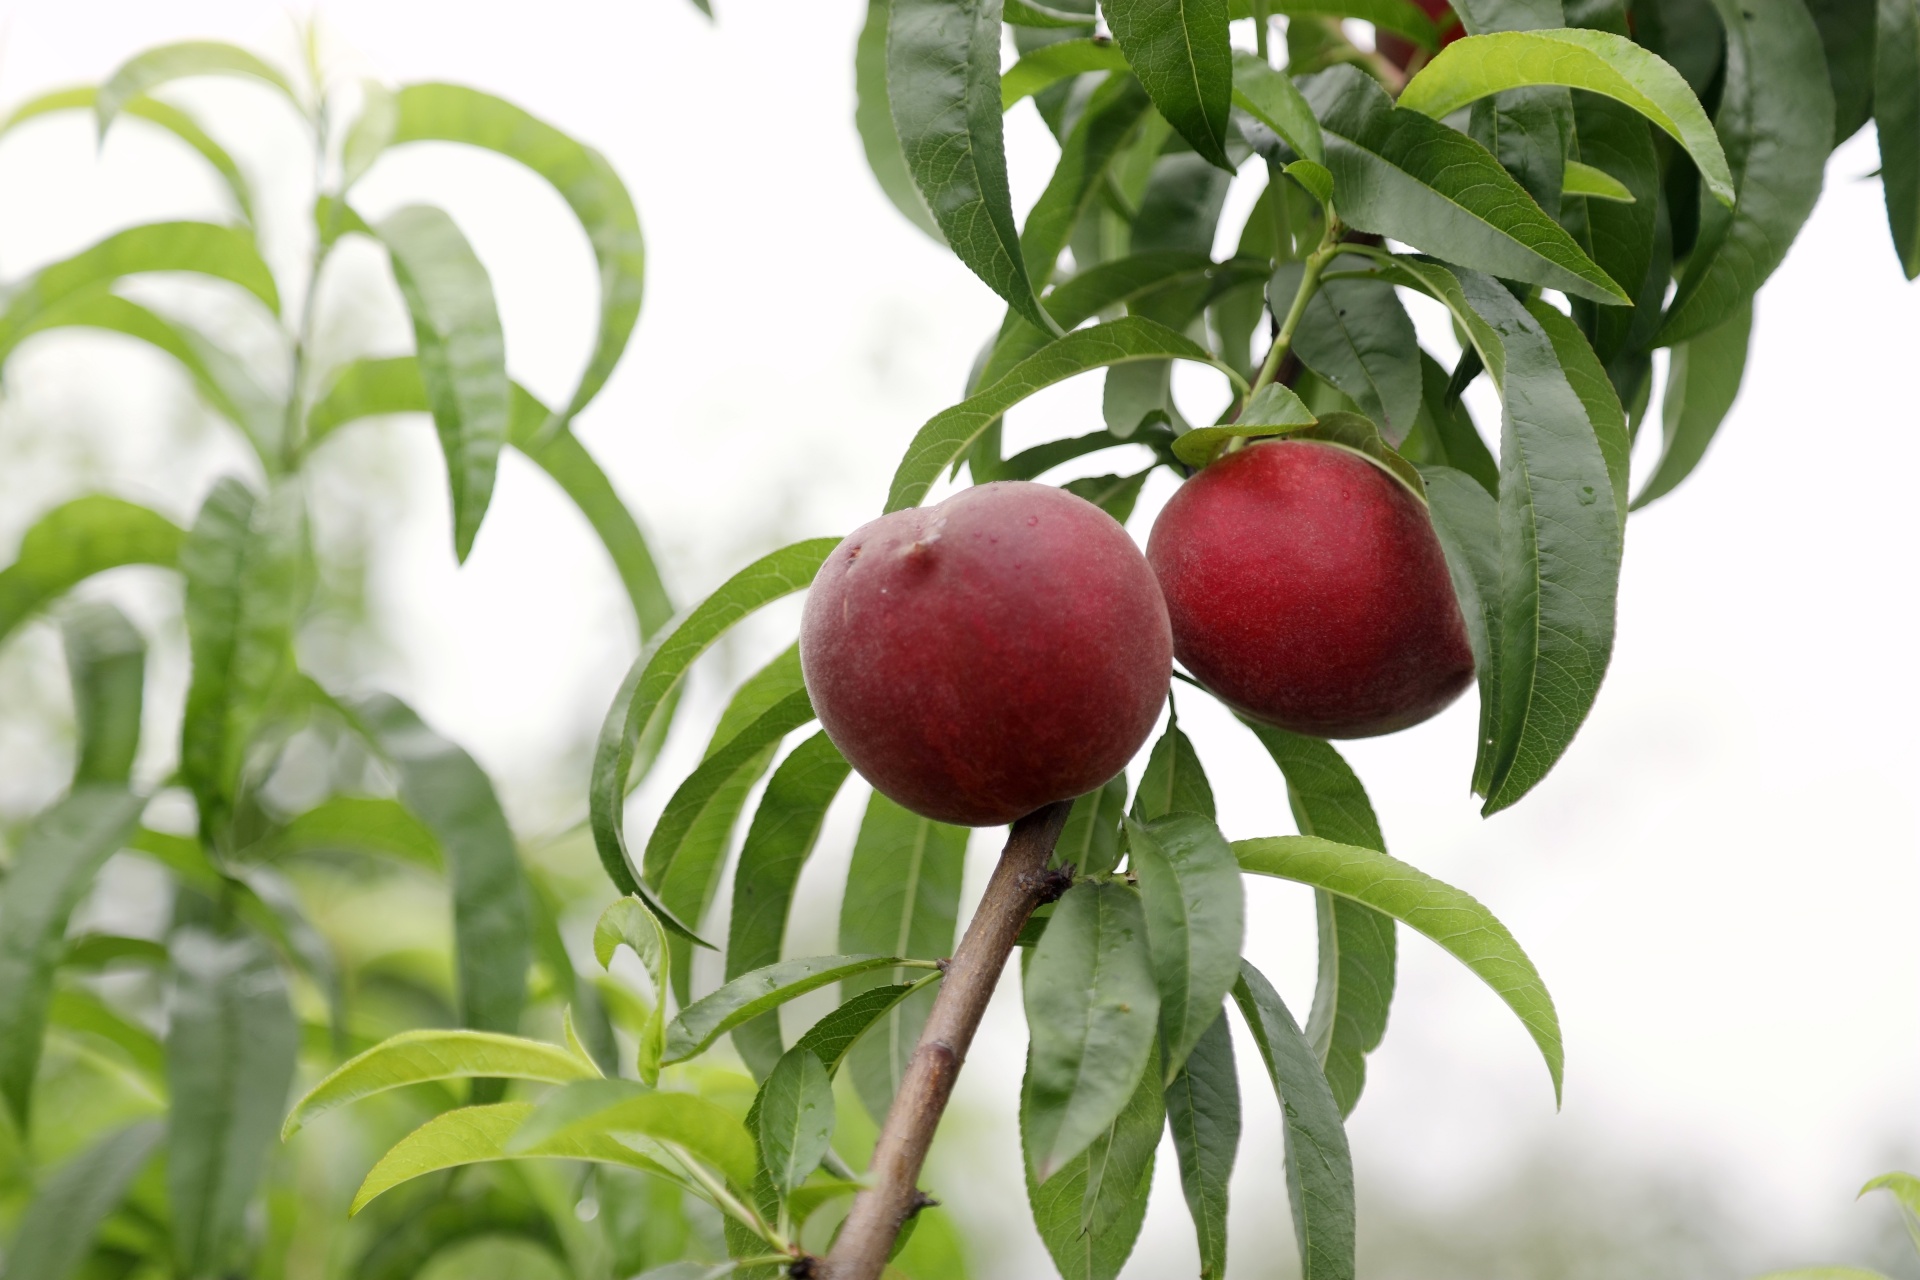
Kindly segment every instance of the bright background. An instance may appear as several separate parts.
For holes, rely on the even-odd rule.
[[[1862,1180],[1920,1156],[1920,832],[1916,832],[1912,449],[1920,293],[1901,283],[1885,230],[1871,126],[1833,158],[1822,204],[1762,297],[1745,393],[1699,474],[1630,524],[1615,659],[1597,709],[1557,771],[1518,809],[1483,822],[1468,791],[1474,699],[1411,732],[1343,748],[1369,787],[1393,852],[1488,902],[1530,951],[1558,1002],[1568,1045],[1564,1111],[1521,1027],[1466,970],[1404,929],[1394,1015],[1351,1127],[1360,1179],[1363,1273],[1376,1277],[1725,1276],[1833,1260],[1916,1274],[1887,1204],[1851,1202]],[[867,173],[852,126],[852,50],[862,5],[724,0],[715,26],[683,0],[524,3],[330,0],[317,6],[324,62],[339,77],[463,81],[511,99],[606,152],[635,194],[650,246],[645,314],[623,365],[578,428],[647,527],[677,601],[690,603],[752,557],[800,536],[845,532],[876,513],[896,457],[919,423],[952,400],[1002,307],[983,285],[894,211]],[[466,568],[453,565],[439,455],[423,418],[343,432],[340,465],[320,474],[320,516],[365,544],[381,677],[490,769],[524,838],[554,834],[581,816],[587,745],[636,643],[618,584],[578,515],[521,458],[507,456],[490,516]],[[40,338],[10,365],[0,412],[0,549],[57,501],[100,486],[188,518],[206,484],[243,463],[164,360],[105,336]],[[429,198],[449,206],[494,276],[514,375],[551,402],[570,386],[590,344],[594,294],[586,242],[554,193],[508,161],[450,147],[414,146],[384,160],[356,194],[363,213]],[[163,216],[222,216],[225,205],[195,159],[127,122],[96,152],[89,120],[69,113],[0,140],[0,280],[11,281],[123,224]],[[0,21],[0,110],[47,88],[98,80],[135,50],[178,38],[227,38],[292,62],[298,18],[255,0],[17,0]],[[991,1009],[929,1181],[975,1243],[978,1275],[1049,1274],[1026,1217],[1013,1119],[1024,1030],[1013,982]],[[14,821],[61,787],[64,758],[34,725],[64,716],[56,633],[41,622],[0,654],[0,808]],[[1272,1093],[1241,1043],[1246,1114],[1232,1217],[1235,1277],[1294,1275]],[[1250,737],[1206,699],[1182,689],[1182,722],[1198,741],[1232,838],[1291,830],[1280,778]],[[671,753],[634,803],[644,822],[695,755],[731,683],[788,642],[797,608],[790,601],[744,628],[701,668]],[[184,88],[267,191],[301,181],[299,135],[283,102],[244,84]],[[330,278],[328,341],[344,354],[406,350],[407,326],[364,244]],[[1311,996],[1313,924],[1306,892],[1256,883],[1248,950],[1302,1014]],[[795,948],[832,949],[836,889],[865,793],[851,786],[837,805],[795,910]],[[1148,1225],[1128,1277],[1190,1275],[1194,1256],[1174,1168],[1164,1149]],[[1039,396],[1010,420],[1010,447],[1099,425],[1097,378]],[[1054,163],[1051,139],[1025,104],[1007,126],[1017,205],[1035,197]],[[151,626],[178,631],[177,599],[134,570],[103,584]],[[287,275],[305,250],[305,203],[283,200],[263,214]],[[1209,416],[1224,392],[1201,371],[1178,390]],[[969,892],[979,892],[1001,833],[973,841]],[[1131,525],[1141,538],[1173,482],[1161,472]],[[183,670],[157,676],[153,710],[177,705]],[[1435,351],[1455,349],[1437,315],[1418,313]],[[1244,191],[1223,221],[1229,246],[1254,192]]]

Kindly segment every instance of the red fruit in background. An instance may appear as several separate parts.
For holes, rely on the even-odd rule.
[[[1168,606],[1178,660],[1223,701],[1256,718],[1302,734],[1349,739],[1392,732],[1423,721],[1450,704],[1471,682],[1475,663],[1440,545],[1424,504],[1383,468],[1347,448],[1308,440],[1261,443],[1225,457],[1185,482],[1153,526],[1147,554]]]
[[[1465,30],[1447,0],[1414,0],[1442,32],[1440,43],[1442,48],[1465,36]],[[1419,46],[1398,34],[1382,29],[1376,33],[1376,50],[1403,71],[1409,66]]]
[[[802,619],[800,650],[805,683],[824,729],[853,767],[878,790],[915,813],[944,822],[976,826],[1005,824],[1046,804],[1092,791],[1120,772],[1149,735],[1167,695],[1173,651],[1167,613],[1152,571],[1124,529],[1097,506],[1057,488],[1027,482],[996,482],[968,489],[937,505],[888,514],[856,530],[826,560],[812,585]]]

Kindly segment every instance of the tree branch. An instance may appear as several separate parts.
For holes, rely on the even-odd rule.
[[[1072,804],[1058,801],[1017,821],[961,944],[949,962],[925,1026],[882,1127],[868,1172],[869,1187],[859,1194],[824,1265],[810,1272],[821,1280],[878,1280],[902,1225],[923,1202],[916,1182],[964,1058],[1016,939],[1035,907],[1057,893],[1058,886],[1046,868]]]

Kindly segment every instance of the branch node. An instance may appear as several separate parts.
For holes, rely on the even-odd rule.
[[[906,1217],[911,1218],[922,1210],[939,1206],[941,1202],[924,1191],[916,1189],[913,1199],[908,1209]]]
[[[791,1280],[813,1280],[818,1274],[818,1264],[820,1260],[813,1256],[803,1254],[790,1264],[788,1274]]]
[[[1033,877],[1036,905],[1055,902],[1066,893],[1073,883],[1077,868],[1073,863],[1057,867],[1047,868]]]

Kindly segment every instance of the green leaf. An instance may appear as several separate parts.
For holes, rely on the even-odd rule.
[[[0,1274],[0,1280],[64,1280],[76,1274],[87,1260],[100,1226],[123,1200],[133,1183],[152,1158],[164,1131],[159,1121],[145,1121],[114,1131],[62,1165],[41,1184],[19,1222]]]
[[[165,1048],[171,1103],[168,1115],[166,1176],[172,1243],[179,1271],[193,1276],[227,1274],[244,1233],[247,1208],[261,1179],[283,1112],[299,1049],[299,1024],[290,1003],[285,978],[271,948],[255,935],[224,937],[195,926],[176,931],[170,939],[173,967]]]
[[[1729,206],[1735,199],[1734,179],[1712,123],[1682,76],[1659,57],[1624,36],[1597,30],[1563,28],[1543,31],[1505,31],[1469,36],[1446,47],[1406,85],[1398,105],[1438,120],[1485,96],[1525,86],[1556,85],[1602,94],[1632,108],[1674,139],[1692,157],[1710,193]]]
[[[848,1055],[864,1036],[904,999],[935,979],[938,974],[924,976],[917,982],[871,988],[849,999],[814,1024],[796,1043],[796,1049],[807,1049],[821,1060],[831,1075],[838,1071]]]
[[[895,127],[888,92],[887,36],[892,9],[891,0],[869,0],[867,14],[856,48],[855,66],[856,96],[855,122],[871,172],[889,199],[909,220],[943,245],[945,237],[907,167],[900,137]]]
[[[1395,981],[1397,942],[1392,918],[1355,900],[1317,889],[1315,895],[1319,950],[1318,975],[1306,1032],[1343,1116],[1351,1114],[1365,1085],[1366,1056],[1378,1047],[1384,1035]],[[1286,780],[1288,799],[1300,833],[1384,852],[1384,840],[1366,792],[1353,771],[1329,743],[1243,719],[1280,768]]]
[[[357,851],[391,857],[406,863],[438,871],[445,865],[437,838],[410,810],[393,798],[337,795],[298,815],[271,838],[275,854],[314,851]]]
[[[1811,0],[1807,6],[1821,35],[1830,84],[1836,99],[1834,146],[1846,141],[1871,118],[1875,94],[1876,0]]]
[[[948,956],[953,950],[969,831],[915,815],[876,791],[869,800],[855,844],[840,908],[838,946],[844,954],[874,954],[936,958]],[[934,994],[929,990],[890,1009],[882,1023],[851,1052],[849,1064],[860,1100],[877,1123],[883,1120],[923,1028]],[[842,995],[850,997],[869,986],[906,980],[906,972],[873,972],[842,984]]]
[[[1229,1184],[1241,1131],[1240,1098],[1230,1030],[1222,1010],[1203,1033],[1180,1070],[1166,1088],[1165,1099],[1168,1127],[1174,1143],[1183,1191],[1194,1224],[1200,1256],[1202,1280],[1222,1280],[1226,1273]]]
[[[632,1133],[682,1149],[717,1169],[739,1188],[751,1187],[756,1167],[754,1141],[738,1119],[715,1103],[694,1094],[654,1091],[630,1081],[608,1079],[572,1083],[550,1093],[513,1136],[508,1150],[518,1153],[552,1153],[562,1145],[593,1136]]]
[[[1129,869],[1138,882],[1154,976],[1160,994],[1159,1023],[1163,1077],[1170,1084],[1207,1028],[1217,1020],[1221,1005],[1236,978],[1245,925],[1244,889],[1233,852],[1211,818],[1191,813],[1171,813],[1146,825],[1128,819]]]
[[[1429,454],[1421,460],[1451,467],[1471,477],[1491,495],[1498,491],[1498,466],[1462,401],[1448,395],[1449,374],[1423,350],[1420,354],[1422,378],[1422,417],[1405,446],[1410,458],[1423,449]]]
[[[1031,1177],[1042,1185],[1111,1126],[1128,1103],[1148,1066],[1160,1004],[1140,897],[1128,886],[1115,882],[1081,882],[1059,900],[1025,974],[1025,1002],[1031,1041],[1027,1088],[1023,1091],[1021,1120]]]
[[[850,767],[822,730],[800,742],[772,774],[748,830],[734,877],[725,976],[729,979],[780,960],[795,885],[818,840],[827,810],[850,773]],[[769,1014],[736,1028],[731,1037],[738,1053],[758,1078],[764,1078],[784,1051],[777,1015]]]
[[[1055,847],[1051,865],[1074,868],[1080,878],[1110,875],[1120,859],[1119,833],[1127,802],[1127,779],[1120,773],[1099,789],[1077,798]]]
[[[400,800],[433,832],[444,854],[451,883],[458,998],[462,1025],[481,1030],[508,1032],[516,1031],[526,994],[526,974],[531,955],[531,923],[525,882],[513,834],[486,774],[465,751],[430,728],[408,706],[390,695],[381,694],[354,700],[348,707],[398,775]]]
[[[0,902],[0,1091],[20,1133],[27,1132],[30,1105],[56,969],[66,952],[65,934],[71,913],[87,893],[100,866],[129,839],[146,800],[114,785],[83,785],[35,819],[20,838]]]
[[[593,936],[594,953],[602,968],[610,968],[618,945],[623,943],[631,948],[647,970],[653,986],[653,1003],[640,1032],[637,1053],[637,1073],[644,1084],[656,1085],[665,1048],[666,1010],[673,969],[672,953],[665,927],[636,895],[617,900],[604,911],[597,922]]]
[[[645,245],[633,200],[612,165],[596,150],[500,98],[461,85],[430,83],[405,86],[394,96],[395,123],[391,146],[418,141],[456,142],[485,149],[514,160],[547,181],[567,204],[587,236],[598,270],[599,316],[594,345],[579,382],[564,405],[544,420],[531,440],[547,442],[599,393],[622,356],[641,309],[645,272]]]
[[[1817,30],[1804,4],[1789,0],[1712,0],[1727,34],[1727,61],[1714,125],[1726,151],[1737,197],[1731,210],[1714,204],[1701,207],[1699,233],[1655,343],[1671,346],[1719,325],[1756,292],[1780,262],[1818,199],[1833,138],[1833,99]]]
[[[831,1081],[823,1063],[809,1050],[797,1047],[781,1057],[758,1094],[757,1134],[761,1165],[771,1177],[775,1190],[784,1200],[818,1168],[829,1149],[834,1125],[834,1100]]]
[[[670,797],[648,841],[643,860],[643,877],[658,891],[662,903],[682,918],[696,923],[703,917],[717,890],[735,824],[749,788],[763,775],[781,738],[815,718],[802,681],[796,645],[787,650],[741,686],[714,733],[705,758]]]
[[[239,791],[246,752],[268,711],[269,701],[293,670],[293,632],[306,595],[306,516],[299,490],[285,485],[262,500],[242,483],[229,477],[214,485],[178,554],[185,580],[185,615],[193,665],[181,741],[180,772],[195,795],[203,841],[213,851],[229,849],[228,825]]]
[[[458,227],[445,212],[429,205],[409,205],[381,220],[375,231],[390,254],[394,276],[408,308],[416,340],[418,366],[446,460],[453,514],[455,557],[464,564],[490,502],[501,448],[507,441],[511,401],[501,324],[489,276]]]
[[[1089,1146],[1043,1183],[1036,1181],[1030,1135],[1022,1129],[1028,1197],[1037,1228],[1060,1274],[1068,1280],[1114,1280],[1126,1263],[1142,1227],[1150,1191],[1155,1154],[1166,1114],[1156,1073],[1144,1070],[1121,1111]],[[1024,1093],[1032,1086],[1031,1058]]]
[[[1581,161],[1598,168],[1628,191],[1632,202],[1585,200],[1583,209],[1566,206],[1577,235],[1594,259],[1635,296],[1633,308],[1598,308],[1581,300],[1574,303],[1574,314],[1590,337],[1596,355],[1609,367],[1648,347],[1658,324],[1670,278],[1670,241],[1663,246],[1665,214],[1661,208],[1660,167],[1650,126],[1630,109],[1610,99],[1582,93],[1573,103],[1579,161],[1569,158],[1566,171],[1571,179]],[[1622,398],[1628,397],[1623,364],[1612,375]]]
[[[1354,67],[1340,66],[1313,76],[1302,89],[1320,119],[1341,218],[1356,229],[1380,234],[1463,266],[1556,289],[1606,304],[1630,299],[1532,199],[1484,147],[1438,122],[1394,105],[1378,84]]]
[[[230,153],[206,133],[191,114],[167,103],[147,97],[137,97],[121,104],[119,112],[144,120],[170,133],[195,151],[212,166],[230,192],[243,219],[251,223],[254,217],[250,186]],[[0,137],[28,120],[61,110],[97,111],[98,91],[90,85],[49,92],[24,103],[0,121]]]
[[[1617,516],[1624,526],[1628,509],[1628,486],[1631,442],[1623,408],[1601,362],[1574,321],[1550,303],[1537,298],[1526,303],[1527,310],[1548,337],[1565,378],[1580,399],[1605,463]]]
[[[1738,394],[1748,358],[1753,313],[1751,300],[1720,325],[1674,347],[1663,402],[1663,448],[1656,468],[1632,503],[1636,510],[1675,489],[1696,468]]]
[[[1135,126],[1149,108],[1148,98],[1131,74],[1111,74],[1092,94],[1061,143],[1061,156],[1047,185],[1028,214],[1019,240],[1026,271],[1036,285],[1043,285],[1053,277],[1061,251],[1104,187],[1115,159],[1136,132]],[[1054,315],[1053,307],[1043,304],[1048,315]]]
[[[397,1033],[341,1065],[308,1091],[287,1115],[280,1133],[284,1141],[320,1115],[382,1092],[426,1082],[466,1078],[498,1078],[560,1083],[597,1078],[600,1073],[591,1061],[562,1046],[495,1032],[425,1029]]]
[[[1015,310],[1044,330],[1051,323],[1037,301],[1021,255],[1006,171],[1000,102],[1000,0],[891,0],[885,35],[886,94],[905,166],[955,254]]]
[[[1233,423],[1194,428],[1178,437],[1172,447],[1175,456],[1190,466],[1199,467],[1207,464],[1227,440],[1238,437],[1261,438],[1294,433],[1317,423],[1315,416],[1291,389],[1278,383],[1269,383],[1256,392]]]
[[[1025,98],[1041,92],[1062,80],[1092,72],[1129,70],[1127,59],[1111,40],[1091,37],[1065,40],[1042,46],[1026,54],[1001,76],[1001,101],[1004,112]]]
[[[1315,163],[1324,161],[1324,149],[1319,123],[1289,76],[1275,69],[1263,59],[1245,50],[1233,53],[1233,102],[1276,133],[1300,156]]]
[[[643,533],[601,468],[569,429],[536,439],[551,416],[545,405],[515,383],[509,441],[559,484],[585,516],[612,559],[634,609],[642,638],[652,635],[670,619],[672,609]],[[341,369],[324,397],[308,413],[308,451],[339,427],[362,417],[430,410],[415,356],[355,361]]]
[[[75,788],[90,783],[127,785],[140,745],[146,658],[146,640],[121,611],[110,603],[90,601],[73,608],[63,620],[63,639],[74,702],[79,741],[74,776]]]
[[[1876,125],[1885,202],[1895,250],[1905,276],[1910,280],[1920,277],[1920,4],[1913,0],[1878,0],[1873,79],[1873,115]]]
[[[1355,1208],[1352,1164],[1340,1111],[1312,1049],[1278,995],[1257,969],[1243,961],[1234,995],[1262,1057],[1283,1109],[1286,1179],[1304,1280],[1351,1280],[1355,1275]]]
[[[1400,444],[1411,430],[1422,401],[1418,341],[1411,321],[1393,288],[1376,279],[1326,278],[1310,299],[1292,347],[1301,363],[1353,399],[1363,414],[1372,419],[1390,444]],[[1282,316],[1298,289],[1305,264],[1287,262],[1276,269],[1269,288],[1270,303]],[[1335,272],[1343,270],[1343,259],[1335,259],[1329,266]],[[1358,259],[1345,259],[1346,264],[1361,265]]]
[[[1125,524],[1132,514],[1145,483],[1158,464],[1154,464],[1129,476],[1107,475],[1080,478],[1066,482],[1062,487],[1106,511],[1117,522]]]
[[[883,955],[840,955],[810,957],[779,962],[750,972],[731,981],[682,1010],[668,1026],[665,1063],[681,1062],[704,1051],[713,1041],[736,1026],[818,988],[859,974],[902,965],[902,958]]]
[[[164,1050],[152,1032],[124,1016],[91,991],[75,986],[66,986],[56,990],[48,1010],[48,1026],[93,1037],[113,1047],[129,1066],[155,1102],[163,1102],[168,1093]]]
[[[1634,203],[1637,199],[1629,188],[1604,170],[1580,161],[1569,159],[1565,164],[1563,193],[1622,203]]]
[[[277,315],[280,301],[272,275],[247,231],[190,220],[141,225],[117,232],[72,256],[44,267],[9,290],[0,309],[0,361],[4,361],[21,339],[35,330],[47,311],[77,294],[103,291],[124,276],[152,272],[190,272],[228,281],[250,292]]]
[[[1231,173],[1234,167],[1226,152],[1227,127],[1234,80],[1227,0],[1105,0],[1101,8],[1115,39],[1159,111],[1204,159]]]
[[[943,470],[965,455],[976,439],[1011,407],[1048,386],[1095,368],[1169,357],[1210,365],[1226,374],[1238,390],[1245,391],[1240,378],[1201,347],[1164,326],[1142,317],[1132,316],[1072,332],[1018,363],[999,381],[930,419],[920,428],[893,477],[886,509],[890,512],[919,504]]]
[[[614,698],[596,744],[589,792],[590,820],[602,866],[620,892],[639,895],[669,930],[698,942],[690,928],[659,904],[634,876],[624,831],[624,804],[636,748],[678,688],[689,666],[732,625],[765,604],[805,588],[838,540],[823,538],[795,543],[758,560],[728,580],[708,598],[658,632],[637,657]]]
[[[233,76],[258,80],[280,91],[299,114],[306,115],[296,91],[283,74],[248,51],[233,45],[214,41],[186,41],[146,49],[121,64],[100,87],[94,106],[102,138],[119,112],[160,86],[178,79],[206,76]]]
[[[1371,23],[1376,27],[1402,35],[1424,49],[1431,50],[1438,47],[1439,37],[1434,20],[1417,5],[1406,0],[1278,0],[1272,5],[1271,12],[1289,17],[1317,17],[1352,18]]]
[[[1151,822],[1172,813],[1185,812],[1213,818],[1216,812],[1212,790],[1191,741],[1172,720],[1155,744],[1135,794],[1130,813],[1136,822]]]
[[[557,1137],[540,1145],[521,1150],[508,1150],[508,1144],[535,1111],[534,1103],[508,1102],[465,1107],[436,1116],[400,1140],[381,1157],[360,1185],[348,1210],[355,1215],[376,1197],[402,1183],[435,1171],[476,1163],[521,1158],[546,1157],[617,1164],[653,1171],[658,1165],[605,1134],[590,1133]],[[691,1105],[704,1102],[689,1095],[676,1095]]]
[[[1520,1019],[1541,1052],[1560,1099],[1563,1054],[1557,1015],[1539,974],[1503,924],[1472,897],[1378,851],[1309,836],[1238,840],[1233,847],[1243,871],[1297,881],[1367,905],[1405,924],[1437,943],[1487,982]]]
[[[1906,1212],[1920,1215],[1920,1178],[1905,1172],[1891,1172],[1873,1178],[1863,1185],[1858,1196],[1863,1196],[1874,1190],[1887,1190]]]

